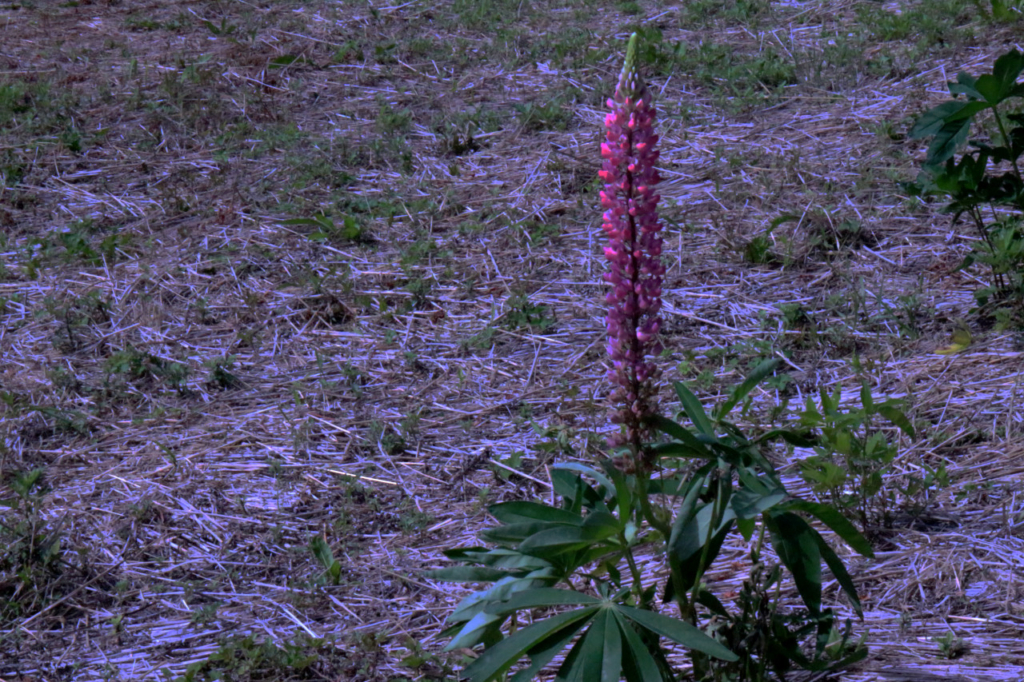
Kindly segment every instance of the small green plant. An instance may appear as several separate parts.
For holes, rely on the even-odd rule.
[[[302,634],[292,641],[278,645],[269,640],[258,641],[255,635],[237,636],[221,640],[219,648],[205,660],[190,664],[182,677],[178,678],[174,682],[212,682],[216,680],[262,680],[268,682],[283,682],[287,680],[320,680],[325,678],[317,668],[329,652],[329,644],[321,639],[315,639]],[[166,680],[172,679],[172,675],[165,671]]]
[[[566,130],[573,117],[573,109],[567,106],[567,98],[563,95],[557,95],[543,103],[534,102],[514,105],[519,118],[520,124],[525,131]]]
[[[407,133],[411,128],[413,116],[411,111],[407,109],[394,107],[394,104],[381,99],[379,102],[379,108],[376,123],[381,133],[385,135],[394,135]]]
[[[951,631],[944,635],[933,638],[938,646],[940,654],[945,658],[950,660],[959,658],[968,652],[968,646],[965,640],[955,634]]]
[[[467,338],[461,339],[459,342],[460,349],[464,352],[468,353],[476,351],[486,351],[494,346],[495,327],[488,325],[479,332]]]
[[[219,602],[213,602],[201,606],[190,614],[190,622],[194,624],[200,625],[209,623],[215,620],[221,603]]]
[[[342,242],[371,243],[373,240],[365,230],[361,223],[352,216],[344,216],[339,224],[332,218],[322,213],[312,218],[296,218],[282,221],[282,225],[303,225],[314,226],[316,230],[308,235],[309,240],[320,242]]]
[[[402,454],[406,449],[407,444],[405,439],[401,433],[391,425],[381,421],[373,420],[369,426],[368,439],[379,447],[386,455],[391,456]]]
[[[209,375],[207,381],[207,386],[221,390],[227,390],[241,387],[245,384],[234,372],[235,355],[227,355],[219,358],[213,358],[206,362],[209,369]]]
[[[959,268],[966,269],[976,262],[987,266],[992,282],[975,292],[979,313],[994,318],[1001,327],[1018,327],[1024,324],[1024,184],[1019,161],[1024,149],[1024,114],[1012,107],[1009,101],[1024,97],[1024,85],[1016,82],[1024,68],[1024,54],[1014,50],[997,58],[992,72],[975,77],[963,72],[948,87],[954,101],[944,103],[922,114],[909,134],[913,138],[930,138],[925,165],[917,182],[904,185],[912,195],[944,195],[950,199],[944,210],[952,215],[955,226],[965,215],[981,238]],[[968,139],[973,123],[983,131],[982,137]],[[957,159],[956,154],[965,143],[970,148]]]
[[[800,222],[800,216],[785,214],[772,220],[767,230],[760,234],[756,235],[745,244],[743,250],[744,259],[751,264],[760,265],[782,265],[786,260],[778,255],[773,248],[772,234],[776,228],[787,222]]]
[[[342,569],[341,564],[336,560],[330,547],[326,541],[322,536],[317,535],[310,542],[310,549],[318,563],[319,563],[323,570],[321,574],[318,578],[319,581],[329,580],[333,585],[338,585],[340,581]]]
[[[809,397],[799,420],[801,426],[819,434],[813,455],[803,460],[800,465],[800,474],[816,492],[826,495],[835,506],[856,516],[865,530],[875,523],[890,527],[899,489],[887,488],[887,476],[898,449],[878,422],[883,417],[912,439],[915,435],[914,428],[896,401],[875,402],[866,383],[861,386],[861,408],[843,410],[840,406],[840,393],[838,389],[831,395],[822,388],[818,406]],[[915,485],[914,494],[921,492]]]
[[[534,304],[530,302],[526,294],[519,293],[510,296],[506,303],[507,310],[504,316],[504,325],[511,330],[527,329],[542,333],[549,331],[555,326],[556,322],[548,307],[542,304]]]
[[[50,525],[41,515],[42,499],[49,491],[42,468],[26,472],[15,472],[7,475],[4,482],[14,495],[0,500],[0,504],[13,510],[13,520],[0,521],[0,621],[6,622],[42,608],[53,599],[64,573],[65,565],[61,558],[62,550],[62,521]]]

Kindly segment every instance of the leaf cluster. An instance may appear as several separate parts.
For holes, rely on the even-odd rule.
[[[815,454],[801,461],[800,474],[816,492],[826,494],[836,507],[856,514],[865,530],[874,522],[891,527],[891,514],[896,492],[887,488],[886,479],[898,449],[878,420],[883,418],[913,440],[915,432],[899,401],[892,400],[876,403],[866,382],[861,388],[859,408],[841,409],[839,389],[831,394],[822,389],[817,406],[809,396],[800,417],[800,426],[816,433]],[[920,492],[909,483],[900,493]],[[928,483],[929,487],[935,482],[932,478]]]
[[[641,682],[676,679],[666,655],[665,641],[687,648],[701,679],[762,679],[767,669],[781,674],[793,666],[814,670],[837,668],[863,656],[863,649],[848,646],[848,633],[839,633],[833,611],[822,605],[822,563],[829,569],[858,615],[862,609],[851,578],[840,558],[806,518],[816,518],[864,556],[871,556],[871,546],[835,507],[799,499],[789,493],[764,453],[777,439],[808,447],[813,443],[800,433],[775,428],[750,439],[726,417],[736,408],[749,409],[752,391],[776,369],[776,361],[763,362],[710,415],[684,384],[675,385],[687,425],[659,416],[650,424],[670,439],[649,446],[656,476],[641,470],[627,474],[607,460],[601,468],[572,463],[557,465],[550,474],[560,505],[531,501],[506,502],[489,508],[498,525],[480,534],[487,545],[448,550],[445,556],[461,565],[432,571],[428,576],[445,581],[485,583],[489,586],[464,598],[449,619],[450,650],[484,645],[485,650],[463,673],[474,682],[497,680],[525,657],[530,661],[510,678],[515,682],[533,679],[562,652],[569,649],[558,668],[557,680],[621,680]],[[735,610],[729,609],[704,583],[704,577],[734,530],[751,544],[752,574]],[[784,568],[791,574],[805,608],[800,614],[783,614],[767,606],[769,590],[779,582]],[[660,585],[645,578],[638,569],[635,551],[650,544],[662,550],[670,570],[670,579]],[[761,558],[764,541],[771,545],[782,564],[766,567]],[[666,616],[667,602],[674,602],[681,617]]]
[[[917,182],[904,185],[912,195],[943,195],[950,199],[944,210],[952,214],[954,225],[965,216],[974,226],[982,240],[959,267],[963,270],[976,262],[984,263],[992,277],[992,282],[975,293],[980,312],[993,315],[1002,326],[1018,326],[1024,322],[1024,177],[1021,173],[1019,159],[1024,150],[1024,113],[1011,108],[1010,101],[1024,97],[1024,84],[1016,83],[1024,68],[1024,54],[1015,49],[997,58],[992,72],[976,77],[960,72],[956,82],[947,84],[954,99],[923,113],[909,134],[913,138],[930,138],[925,165]],[[991,133],[970,139],[971,126],[984,128],[986,123]],[[958,160],[955,154],[966,145]]]

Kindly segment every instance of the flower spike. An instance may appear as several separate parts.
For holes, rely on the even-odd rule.
[[[634,33],[630,38],[625,61],[613,99],[607,101],[611,111],[606,117],[606,141],[600,146],[604,162],[599,175],[605,184],[600,196],[604,211],[602,228],[609,238],[603,252],[610,266],[603,278],[612,286],[605,299],[609,306],[606,321],[609,353],[612,363],[609,379],[616,385],[611,400],[618,406],[611,420],[621,425],[621,433],[608,440],[611,447],[628,446],[634,458],[632,466],[649,467],[643,444],[650,437],[648,422],[656,413],[658,369],[648,358],[661,350],[659,341],[661,297],[665,269],[661,261],[662,243],[657,207],[660,197],[653,192],[660,179],[655,167],[659,154],[655,147],[659,137],[654,132],[655,112],[650,95],[637,70],[638,35]]]

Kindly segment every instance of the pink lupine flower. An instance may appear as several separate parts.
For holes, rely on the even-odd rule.
[[[636,71],[637,34],[630,37],[626,59],[613,99],[607,100],[611,111],[606,117],[606,142],[600,146],[604,163],[599,175],[606,185],[600,195],[604,211],[602,228],[609,237],[604,253],[611,266],[603,278],[613,286],[606,298],[609,307],[606,322],[609,352],[612,362],[609,379],[615,386],[611,400],[618,406],[611,420],[621,425],[621,433],[609,439],[611,447],[627,445],[642,466],[642,446],[647,434],[646,420],[655,414],[659,369],[647,358],[661,350],[658,338],[663,277],[665,270],[661,262],[662,242],[657,207],[660,198],[652,188],[661,180],[654,166],[660,153],[654,148],[659,138],[654,132],[655,113],[650,94]]]

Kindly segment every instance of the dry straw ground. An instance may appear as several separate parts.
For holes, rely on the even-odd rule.
[[[913,178],[923,149],[903,137],[918,112],[945,99],[944,82],[960,70],[981,72],[1020,35],[1021,24],[991,22],[969,1],[648,2],[472,0],[425,2],[15,0],[0,4],[0,455],[2,498],[12,498],[16,473],[43,468],[49,492],[35,496],[43,527],[61,538],[61,555],[18,579],[18,534],[8,530],[0,586],[0,678],[25,680],[162,679],[220,652],[194,679],[229,670],[230,679],[453,679],[460,657],[441,654],[438,631],[461,592],[417,575],[487,524],[486,503],[549,494],[549,464],[598,457],[606,416],[596,169],[603,111],[629,30],[646,26],[648,73],[660,108],[667,250],[667,378],[687,378],[710,400],[761,358],[784,355],[789,375],[757,398],[763,408],[840,384],[851,398],[865,377],[877,396],[904,398],[921,435],[903,442],[892,476],[946,464],[951,483],[928,498],[926,510],[873,532],[878,558],[851,566],[866,605],[871,656],[847,680],[1018,680],[1024,678],[1024,467],[1020,337],[975,326],[975,344],[957,356],[934,354],[968,312],[981,271],[954,271],[970,243],[934,205],[909,200],[896,181]],[[799,216],[772,232],[768,263],[746,262],[744,246],[785,213]],[[341,567],[335,585],[309,549],[312,538],[323,538]],[[726,593],[743,579],[726,561],[712,573]],[[27,517],[24,509],[0,511],[8,527]],[[964,640],[964,652],[936,641],[950,632]],[[320,658],[303,672],[292,664],[309,652]],[[285,223],[325,212],[323,224]]]

